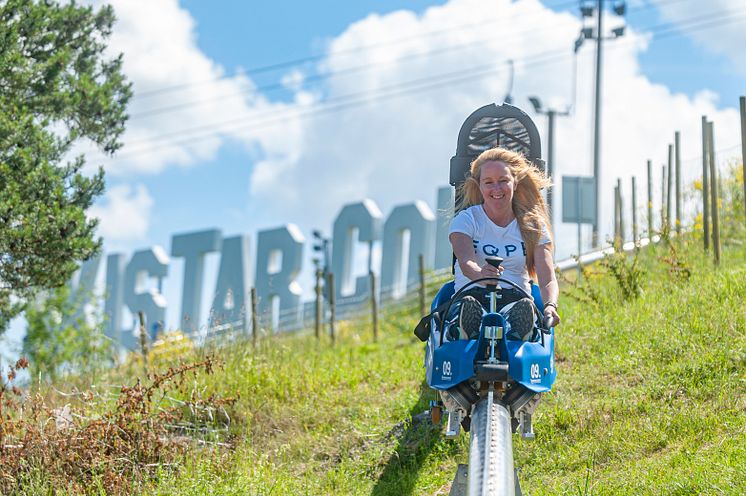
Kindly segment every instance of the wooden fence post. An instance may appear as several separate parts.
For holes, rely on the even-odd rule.
[[[652,241],[653,231],[653,192],[652,169],[652,160],[647,160],[647,181],[648,186],[647,197],[647,207],[648,239]]]
[[[622,198],[622,179],[617,177],[616,184],[616,188],[619,194],[619,242],[620,240],[619,248],[621,249],[624,245],[624,207],[624,201]]]
[[[373,334],[374,342],[377,342],[378,336],[378,311],[377,290],[376,277],[374,272],[370,269],[369,275],[370,279],[371,293],[371,302],[372,322]]]
[[[742,176],[743,182],[744,204],[744,219],[746,223],[746,96],[740,96],[739,101],[740,107],[742,151]]]
[[[321,283],[323,275],[323,271],[319,268],[316,269],[315,294],[315,336],[317,340],[320,339],[322,320],[322,288]]]
[[[256,288],[252,287],[250,291],[251,306],[251,310],[252,318],[251,316],[252,326],[252,343],[254,347],[256,347],[258,338],[259,327],[257,311],[257,297]]]
[[[666,216],[667,226],[670,232],[673,226],[672,219],[673,218],[672,211],[673,204],[672,197],[672,187],[674,171],[673,168],[673,145],[669,144],[668,147],[668,153],[667,186],[666,184],[667,190],[666,207],[667,205]]]
[[[637,212],[636,208],[637,208],[636,182],[636,177],[632,175],[631,184],[631,188],[632,200],[631,198],[632,206],[632,233],[633,241],[636,245],[638,242],[638,233]]]
[[[661,196],[661,232],[666,231],[666,184],[666,167],[664,164],[662,167],[662,173]]]
[[[675,131],[674,141],[675,151],[675,173],[676,177],[675,186],[675,226],[677,235],[681,235],[681,209],[682,205],[681,188],[681,172],[680,149],[680,131]]]
[[[328,283],[329,285],[328,290],[330,310],[330,332],[331,342],[333,346],[335,344],[336,336],[335,328],[336,320],[336,302],[335,287],[334,274],[330,272],[328,275]]]
[[[614,186],[614,221],[613,242],[615,249],[618,243],[619,235],[619,213],[618,190],[618,186]]]
[[[148,374],[148,349],[146,328],[144,314],[142,311],[138,311],[139,323],[139,336],[144,372],[145,376],[149,375]]]
[[[704,250],[709,251],[710,231],[709,192],[709,173],[708,166],[709,154],[708,147],[709,143],[708,136],[708,126],[706,116],[702,116],[701,120],[702,128],[702,163],[703,173],[702,186],[703,214]]]
[[[718,179],[717,169],[715,161],[714,148],[714,124],[708,121],[708,129],[710,177],[711,196],[712,200],[711,204],[712,218],[713,249],[715,256],[715,263],[719,266],[721,255],[719,221],[718,196]]]
[[[419,272],[419,311],[420,311],[419,315],[422,316],[426,315],[425,307],[426,290],[425,273],[424,262],[424,258],[423,254],[419,254],[418,258]]]

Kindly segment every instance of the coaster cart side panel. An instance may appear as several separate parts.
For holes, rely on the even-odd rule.
[[[550,390],[556,378],[556,370],[554,366],[554,332],[551,328],[549,333],[542,333],[540,340],[535,342],[525,342],[517,340],[506,340],[505,342],[509,366],[509,376],[514,380],[528,389],[537,393],[546,392]]]
[[[509,375],[516,381],[528,389],[538,393],[549,391],[555,381],[557,372],[554,366],[554,329],[550,328],[548,333],[542,333],[538,342],[526,342],[510,340],[506,341],[506,348],[509,364]],[[535,303],[542,314],[544,310],[543,302],[538,285],[532,283],[531,292]]]

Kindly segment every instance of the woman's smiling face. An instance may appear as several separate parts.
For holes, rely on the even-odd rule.
[[[480,169],[479,187],[485,204],[500,210],[507,208],[511,208],[515,182],[514,177],[506,164],[499,161],[492,161],[483,163]]]

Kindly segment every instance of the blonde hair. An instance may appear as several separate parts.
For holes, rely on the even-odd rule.
[[[457,212],[467,207],[483,203],[483,199],[480,189],[480,177],[482,165],[488,162],[502,162],[508,167],[515,181],[512,203],[512,209],[517,221],[522,236],[526,246],[526,264],[530,277],[536,278],[534,255],[534,251],[545,230],[549,238],[553,242],[552,229],[546,204],[541,194],[541,188],[551,187],[551,181],[546,175],[527,160],[522,154],[506,149],[497,147],[484,151],[471,163],[470,174],[459,188],[456,196],[461,198],[456,207]]]

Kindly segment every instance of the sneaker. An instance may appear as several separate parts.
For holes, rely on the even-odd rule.
[[[461,339],[476,339],[479,335],[483,313],[482,305],[472,296],[465,296],[461,302],[459,317],[459,321],[460,335]]]
[[[528,298],[524,298],[514,303],[505,313],[505,317],[510,325],[509,337],[513,339],[519,339],[525,341],[530,340],[533,334],[534,324],[534,314],[532,302]]]

